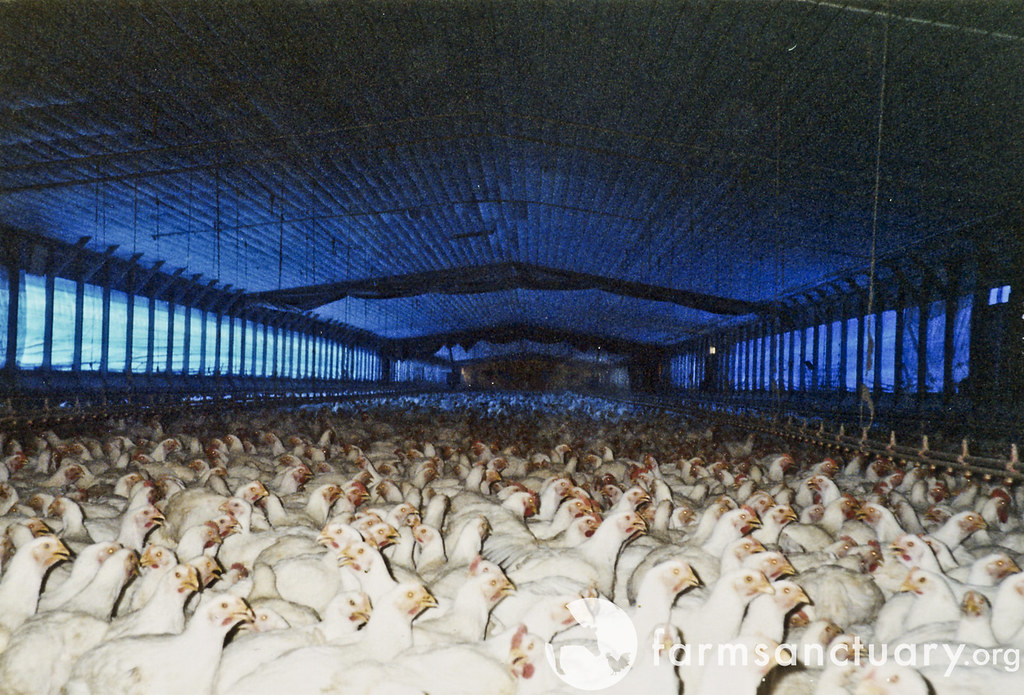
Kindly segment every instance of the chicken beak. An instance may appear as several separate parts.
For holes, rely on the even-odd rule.
[[[979,517],[973,524],[974,530],[984,530],[988,528],[988,524],[983,518]]]
[[[779,575],[777,575],[781,577],[788,576],[795,576],[797,573],[795,568],[788,560],[779,571]]]
[[[230,514],[231,512],[231,507],[229,502],[225,501],[219,505],[218,510]]]
[[[255,624],[256,620],[255,614],[252,611],[248,606],[243,606],[243,607],[230,614],[244,625],[251,625]]]
[[[57,545],[51,553],[55,563],[61,561],[69,559],[71,555],[70,551],[62,542],[58,540]]]
[[[498,592],[498,597],[506,597],[514,593],[515,593],[515,586],[507,578],[504,583],[500,588]]]
[[[345,567],[354,564],[354,559],[348,554],[344,552],[338,554],[337,559],[337,567]]]
[[[155,513],[151,518],[151,522],[154,527],[159,526],[164,524],[166,520],[163,514],[159,513]]]
[[[865,520],[868,516],[868,512],[862,508],[856,512],[855,517],[858,520]]]
[[[428,592],[424,590],[423,594],[420,600],[419,604],[422,609],[426,609],[436,607],[438,606],[437,600],[433,595]]]
[[[152,550],[152,546],[147,546],[142,555],[140,559],[140,563],[144,566],[147,566],[155,562],[155,557],[151,554]]]
[[[331,536],[326,534],[325,532],[321,532],[316,539],[316,544],[326,547],[330,547],[335,544],[334,540]]]
[[[794,510],[790,509],[785,512],[783,516],[784,521],[794,522],[798,521],[798,517]]]
[[[688,573],[683,577],[680,590],[689,587],[696,587],[701,585],[701,582],[692,569],[689,569]]]
[[[182,588],[195,592],[200,590],[198,575],[195,571],[189,573],[182,583]]]
[[[801,604],[802,603],[811,605],[812,603],[810,598],[803,589],[800,589],[797,594],[797,598]]]
[[[1008,576],[1012,574],[1021,572],[1021,568],[1017,566],[1013,560],[1010,560],[1008,567],[1004,570],[1005,574],[1004,576]]]
[[[912,581],[911,575],[908,574],[907,578],[903,581],[899,588],[899,592],[916,592],[916,588]]]
[[[762,593],[768,595],[774,595],[775,591],[772,585],[765,579],[760,582],[756,588],[758,593]]]
[[[361,610],[357,610],[351,614],[350,619],[351,621],[362,625],[368,622],[370,618],[370,614],[369,611]]]

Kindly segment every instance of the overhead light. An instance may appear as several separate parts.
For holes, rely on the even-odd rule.
[[[713,355],[716,354],[716,347],[714,346],[710,346],[709,350],[709,354]]]

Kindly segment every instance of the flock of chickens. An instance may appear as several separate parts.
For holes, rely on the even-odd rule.
[[[570,606],[576,599],[599,596],[615,602],[631,619],[640,645],[631,670],[606,693],[942,695],[1024,686],[1012,659],[1024,646],[1024,576],[1017,564],[1024,547],[1022,490],[880,460],[823,458],[816,450],[787,450],[677,416],[576,397],[448,394],[306,409],[185,418],[178,422],[110,422],[102,434],[42,433],[0,440],[0,695],[238,694],[579,693],[559,677],[553,646],[575,644],[583,637]],[[700,645],[769,645],[768,663],[692,659]],[[932,645],[931,662],[868,661],[876,647],[895,645]]]

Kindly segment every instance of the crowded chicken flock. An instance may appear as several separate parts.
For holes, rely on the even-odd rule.
[[[577,693],[556,647],[588,645],[576,606],[606,598],[627,614],[638,638],[635,659],[604,692],[616,693],[942,695],[1022,688],[1018,651],[1024,647],[1024,537],[1021,487],[856,455],[838,458],[676,415],[580,397],[447,394],[294,409],[110,422],[94,433],[45,431],[3,435],[0,471],[0,695],[231,694]],[[731,661],[714,657],[721,645],[758,645],[765,657]],[[878,659],[882,646],[903,645],[900,652]],[[602,654],[576,651],[584,666]]]

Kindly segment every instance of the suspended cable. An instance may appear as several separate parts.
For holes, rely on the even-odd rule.
[[[235,272],[238,273],[241,262],[240,258],[241,254],[241,234],[236,231],[236,253]],[[234,202],[235,212],[235,229],[237,230],[239,226],[239,189],[235,185],[234,190],[235,198]],[[247,280],[247,273],[241,276]]]
[[[782,287],[783,273],[783,258],[779,211],[781,200],[781,169],[780,165],[781,151],[781,105],[776,101],[774,169],[774,178],[776,202],[774,209],[774,243],[776,254],[774,273],[774,291],[777,292]],[[781,391],[781,378],[783,371],[783,340],[780,331],[780,324],[778,310],[778,302],[772,302],[771,319],[769,333],[771,344],[774,348],[774,354],[771,361],[770,386],[775,398],[776,414],[781,415],[782,400]]]
[[[873,315],[876,273],[878,215],[881,177],[880,172],[883,137],[884,115],[887,74],[887,63],[889,36],[889,27],[892,15],[888,11],[887,3],[887,18],[883,31],[883,46],[877,116],[873,202],[871,236],[867,311],[864,320]],[[863,414],[865,402],[868,406],[870,412],[868,428],[873,425],[875,410],[868,387],[860,380],[860,424],[863,428]],[[866,335],[870,347],[868,351],[869,358],[874,354],[873,343],[877,338],[878,328],[876,321],[872,321],[872,331],[876,336]],[[869,368],[871,363],[865,361],[865,371]],[[881,365],[873,365],[875,369],[879,369]]]
[[[221,227],[219,198],[220,194],[219,181],[219,169],[215,171],[215,247],[216,269],[216,276],[220,281],[221,277]]]
[[[278,284],[279,290],[282,286],[283,278],[283,259],[284,237],[284,216],[282,211],[279,215],[279,247],[278,270]]]
[[[160,200],[158,196],[155,199],[156,212],[155,231],[153,238],[156,242],[156,254],[159,259],[160,255]]]
[[[137,182],[133,182],[133,225],[132,248],[133,256],[137,251],[137,232],[138,210],[138,186]]]
[[[193,177],[190,172],[188,182],[187,217],[186,252],[186,267],[190,267],[192,219],[193,185]]]

